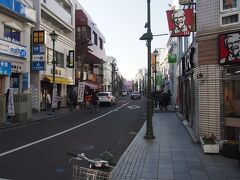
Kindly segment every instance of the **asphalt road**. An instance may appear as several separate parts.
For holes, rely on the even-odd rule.
[[[103,152],[107,151],[114,155],[116,163],[120,157],[138,132],[146,119],[146,99],[131,101],[129,97],[123,97],[118,100],[116,105],[111,107],[100,107],[98,112],[93,114],[87,109],[66,114],[59,117],[41,121],[23,126],[2,130],[0,132],[0,178],[23,180],[54,180],[56,179],[61,180],[71,179],[72,169],[72,164],[77,162],[69,162],[70,157],[65,154],[70,151],[77,153],[83,152],[90,158],[94,158]],[[80,165],[87,165],[83,162],[80,162]]]

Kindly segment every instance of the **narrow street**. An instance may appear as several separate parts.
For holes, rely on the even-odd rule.
[[[89,109],[66,114],[60,117],[41,121],[27,125],[3,130],[0,133],[0,140],[3,146],[0,147],[0,178],[17,179],[70,179],[71,175],[71,170],[72,164],[68,161],[70,157],[65,154],[68,152],[72,152],[79,153],[84,152],[88,157],[93,158],[97,157],[106,150],[115,156],[114,157],[116,163],[142,126],[145,120],[145,100],[137,101],[131,101],[129,97],[120,98],[115,106],[109,107],[106,106],[100,107],[99,112],[92,114]]]

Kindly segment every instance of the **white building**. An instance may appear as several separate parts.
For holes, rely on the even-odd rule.
[[[103,65],[103,88],[104,86],[103,90],[106,91],[112,91],[112,68],[113,70],[112,65],[112,63],[116,61],[116,59],[114,57],[108,56],[104,64]]]
[[[31,30],[34,26],[36,20],[35,11],[30,0],[28,3],[22,3],[18,1],[14,0],[10,0],[6,2],[0,0],[0,95],[5,93],[9,88],[13,88],[15,94],[20,94],[24,93],[29,92],[30,84],[30,47],[31,43],[30,38]],[[12,5],[15,4],[15,6]]]
[[[46,108],[44,101],[46,96],[42,95],[48,93],[52,94],[53,70],[53,42],[49,34],[54,31],[55,31],[58,36],[55,42],[55,59],[56,63],[55,76],[55,83],[57,83],[58,95],[60,97],[60,101],[59,106],[66,106],[67,87],[75,84],[75,72],[74,68],[69,68],[69,65],[67,61],[70,52],[75,50],[75,0],[33,0],[34,4],[34,8],[37,12],[37,21],[35,29],[34,28],[35,32],[39,31],[43,31],[44,35],[43,49],[45,50],[43,57],[44,61],[44,70],[39,69],[32,63],[31,80],[31,88],[33,96],[33,108],[39,110],[42,108]]]

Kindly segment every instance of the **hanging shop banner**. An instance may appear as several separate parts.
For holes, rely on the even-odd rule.
[[[11,75],[12,71],[12,66],[10,62],[8,62],[0,61],[0,75]]]
[[[78,84],[78,93],[77,102],[83,102],[84,100],[84,96],[85,84],[84,84],[80,82]]]
[[[177,55],[175,54],[168,54],[168,63],[176,63],[177,59]]]
[[[7,116],[15,116],[14,101],[14,92],[13,88],[10,88],[8,94],[9,92],[9,95],[7,101]]]
[[[75,51],[71,50],[70,49],[69,54],[67,61],[69,61],[67,63],[67,67],[70,68],[74,68],[74,52]]]
[[[58,102],[58,94],[57,85],[55,82],[53,85],[52,100],[52,108],[57,108]]]
[[[33,31],[33,44],[44,44],[45,42],[45,31],[43,30],[39,30],[41,31]]]
[[[235,32],[224,34],[220,34],[219,37],[219,61],[221,65],[234,64],[240,64],[240,31],[236,32]]]
[[[167,13],[168,24],[171,37],[178,37],[185,36],[189,36],[192,31],[193,31],[194,19],[195,19],[194,16],[193,9],[179,9],[177,10],[169,10],[165,13]]]
[[[15,44],[12,43],[7,41],[1,40],[0,41],[0,53],[4,54],[18,57],[22,58],[26,58],[27,53],[26,52],[26,47],[24,46],[19,45]]]
[[[192,0],[179,0],[179,4],[183,5],[192,3]]]

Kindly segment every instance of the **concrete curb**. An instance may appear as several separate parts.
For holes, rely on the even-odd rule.
[[[199,143],[200,141],[199,140],[195,135],[193,130],[189,125],[188,123],[180,113],[176,112],[176,114],[179,119],[180,120],[181,120],[187,131],[191,138],[194,143]]]

